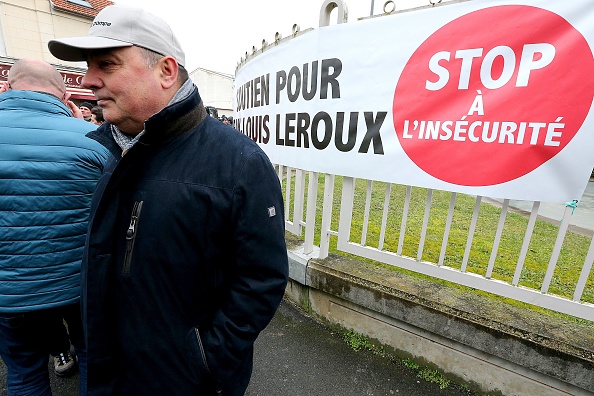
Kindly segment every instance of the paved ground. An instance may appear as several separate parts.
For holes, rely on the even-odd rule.
[[[303,314],[290,304],[283,302],[274,319],[258,340],[256,346],[254,375],[245,396],[361,396],[366,395],[387,396],[391,395],[414,396],[473,396],[474,394],[456,385],[451,385],[445,389],[440,389],[436,383],[427,382],[417,377],[418,372],[370,353],[361,351],[357,352],[347,345],[340,337]],[[78,392],[78,376],[66,379],[55,378],[52,371],[51,377],[54,396],[76,396]],[[4,365],[0,363],[0,396],[6,396],[5,381],[6,370]]]
[[[571,224],[583,228],[590,230],[594,230],[594,180],[590,180],[587,186],[583,196],[579,199],[578,204],[571,219]],[[539,215],[560,221],[563,217],[565,206],[564,204],[543,203],[540,204]],[[523,210],[530,211],[532,207],[532,202],[526,201],[510,201],[510,206],[512,206]]]
[[[583,195],[578,201],[578,205],[571,218],[570,225],[574,231],[588,235],[592,235],[594,231],[594,180],[590,180]],[[562,218],[566,207],[565,204],[541,202],[538,213],[541,218],[551,221],[558,225]],[[533,203],[532,201],[524,201],[510,200],[510,207],[526,212],[531,212]],[[500,204],[503,200],[497,200]]]
[[[255,369],[252,381],[246,395],[251,396],[325,396],[400,395],[405,396],[476,395],[455,385],[442,390],[437,384],[427,382],[417,377],[418,372],[370,353],[356,352],[338,336],[301,313],[288,303],[283,303],[272,323],[261,336],[257,343]]]

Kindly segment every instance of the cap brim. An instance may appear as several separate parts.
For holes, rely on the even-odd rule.
[[[84,37],[76,37],[50,40],[48,44],[48,49],[52,55],[59,59],[67,61],[82,61],[86,60],[86,54],[88,50],[115,48],[133,46],[133,44],[127,42],[101,37],[95,37],[88,36]]]

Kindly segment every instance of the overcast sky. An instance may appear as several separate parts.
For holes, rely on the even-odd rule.
[[[117,4],[138,6],[161,17],[171,25],[186,54],[186,67],[190,72],[199,67],[228,74],[235,74],[235,69],[239,61],[246,51],[251,52],[252,46],[260,47],[263,39],[272,42],[277,31],[285,38],[291,34],[293,24],[298,24],[302,30],[319,27],[319,13],[324,0],[224,0],[202,1],[174,0],[112,0]],[[357,18],[369,16],[371,9],[371,0],[346,0],[349,23],[355,22]],[[429,4],[429,0],[396,0],[397,9]],[[374,14],[381,14],[386,0],[374,0]],[[336,23],[336,16],[332,17],[331,24]]]

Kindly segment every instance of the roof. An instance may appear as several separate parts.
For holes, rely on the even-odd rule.
[[[109,0],[85,0],[94,8],[90,8],[82,5],[76,4],[82,2],[79,0],[50,0],[54,8],[58,10],[83,16],[93,19],[97,15],[99,11],[106,7],[114,4],[114,2]]]
[[[193,71],[189,74],[192,75],[196,73],[196,72],[200,71],[212,74],[215,74],[221,77],[233,80],[235,79],[235,76],[231,74],[220,72],[215,71],[199,67]]]

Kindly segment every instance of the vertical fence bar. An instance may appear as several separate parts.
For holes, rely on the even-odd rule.
[[[297,170],[296,171],[295,200],[296,207],[295,208],[296,218],[296,222],[301,225],[303,221],[303,214],[305,206],[305,187],[306,171],[301,169]]]
[[[317,207],[318,181],[319,177],[317,172],[310,172],[309,177],[307,204],[306,220],[305,227],[304,254],[309,254],[313,252],[315,229],[315,224]]]
[[[354,197],[355,178],[349,177],[344,177],[340,210],[340,215],[338,235],[338,249],[343,250],[347,250],[350,237]]]
[[[293,221],[294,233],[300,236],[302,233],[302,228],[303,216],[305,197],[305,171],[301,169],[295,169],[295,175],[294,202],[294,212]]]
[[[469,230],[467,242],[462,264],[460,271],[462,272],[466,272],[467,265],[469,260],[473,238],[478,218],[482,196],[477,196],[476,198],[474,210]]]
[[[383,212],[381,229],[380,233],[380,237],[378,247],[379,250],[382,250],[384,242],[387,224],[387,220],[388,216],[390,202],[391,188],[391,183],[386,183],[386,190],[384,200]]]
[[[290,225],[291,221],[290,212],[291,194],[292,174],[292,168],[288,167],[286,167],[286,174],[285,195],[286,199],[285,204],[285,216],[287,220],[286,220]]]
[[[512,281],[512,285],[517,286],[519,283],[520,278],[523,267],[528,250],[531,238],[535,225],[540,204],[540,201],[534,201],[532,209],[527,227],[522,246],[516,267],[514,277]]]
[[[320,258],[322,259],[327,257],[329,252],[330,232],[332,218],[333,208],[334,185],[335,175],[325,174],[324,197],[321,227],[320,246]]]
[[[446,253],[449,236],[455,208],[456,194],[455,192],[452,192],[451,195],[450,203],[443,237],[440,255],[438,262],[438,266],[442,266],[444,262]]]
[[[418,250],[417,255],[417,261],[422,261],[422,255],[426,238],[426,236],[431,207],[433,191],[432,189],[428,189],[427,192],[426,205],[425,207],[424,218],[420,238]]]
[[[278,167],[277,174],[280,182],[282,183],[283,172],[284,166],[279,164]]]
[[[364,216],[362,233],[361,240],[361,245],[365,247],[368,227],[370,207],[371,203],[371,198],[373,183],[373,181],[369,180],[368,181],[367,185],[366,200]]]
[[[488,280],[491,278],[500,243],[509,204],[510,199],[504,199],[503,203],[500,217],[491,253],[490,259],[488,264],[487,271],[485,276]]]
[[[572,214],[573,208],[567,206],[565,209],[564,215],[559,229],[557,237],[545,276],[541,290],[542,293],[547,293],[549,289],[550,285],[559,256],[569,223]]]
[[[585,262],[583,267],[574,293],[573,300],[579,302],[583,293],[585,286],[594,262],[594,236],[593,236]]]
[[[402,252],[404,241],[406,229],[408,213],[410,204],[412,186],[406,186],[406,194],[404,206],[400,232],[397,253],[398,255],[402,255]]]

